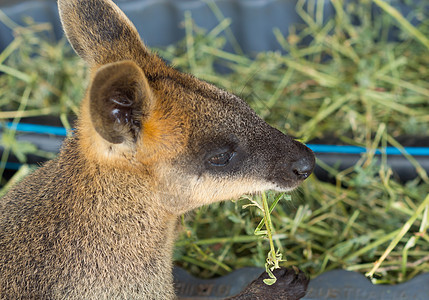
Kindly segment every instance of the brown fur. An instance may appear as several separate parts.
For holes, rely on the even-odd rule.
[[[310,174],[314,166],[314,156],[308,148],[266,124],[238,97],[169,67],[145,47],[134,27],[114,3],[108,0],[59,0],[61,18],[68,38],[76,51],[91,66],[91,82],[82,104],[76,133],[66,140],[57,159],[49,162],[25,179],[0,200],[0,298],[8,299],[174,299],[172,279],[172,254],[177,216],[200,206],[268,189],[283,191],[292,190]]]

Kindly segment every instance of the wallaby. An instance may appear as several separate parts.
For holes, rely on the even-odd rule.
[[[91,81],[84,98],[74,134],[65,140],[58,157],[46,163],[13,188],[0,200],[0,299],[173,299],[172,256],[178,216],[200,206],[266,190],[291,191],[312,173],[315,162],[312,150],[268,125],[241,99],[208,83],[169,67],[143,44],[136,29],[119,8],[110,0],[59,0],[60,17],[67,37],[74,49],[90,66]],[[303,273],[279,268],[277,283],[270,287],[261,283],[264,275],[233,299],[298,299],[304,295],[308,281]]]

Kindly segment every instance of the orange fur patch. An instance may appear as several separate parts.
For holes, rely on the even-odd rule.
[[[152,114],[143,124],[142,129],[142,134],[137,152],[137,159],[144,164],[153,164],[161,160],[167,160],[172,158],[184,150],[188,137],[187,128],[180,124],[184,124],[184,116],[171,115],[167,118],[164,117],[164,114],[161,110],[157,109]]]

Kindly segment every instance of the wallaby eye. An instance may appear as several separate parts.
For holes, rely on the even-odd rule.
[[[219,167],[227,165],[234,156],[235,156],[236,152],[232,151],[227,151],[215,155],[209,158],[208,161],[212,166],[219,166]]]

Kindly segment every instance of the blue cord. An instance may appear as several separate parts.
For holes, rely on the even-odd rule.
[[[347,145],[330,145],[310,144],[306,145],[316,153],[328,153],[351,154],[361,154],[369,151],[364,147],[355,146]],[[405,153],[414,156],[429,156],[429,147],[404,147]],[[404,154],[400,149],[393,147],[386,147],[382,148],[376,149],[375,154],[400,155]]]
[[[12,170],[19,170],[20,168],[23,164],[19,163],[10,162],[6,162],[5,167],[5,169]]]
[[[65,128],[61,127],[43,125],[31,124],[23,123],[19,123],[14,126],[13,122],[8,122],[5,126],[9,129],[13,129],[13,127],[16,131],[25,132],[31,132],[41,134],[48,134],[60,136],[66,136],[67,132]]]
[[[326,153],[349,154],[361,154],[369,151],[364,147],[348,145],[332,145],[310,144],[306,145],[316,153]],[[15,130],[23,132],[31,132],[41,134],[50,134],[60,136],[66,136],[67,132],[65,128],[61,127],[31,124],[20,123],[15,125]],[[429,156],[429,147],[404,147],[404,151],[410,155],[417,156]],[[393,147],[387,147],[376,150],[375,154],[380,154],[384,153],[387,155],[401,155],[403,154],[400,149]],[[14,127],[12,122],[6,123],[6,127],[10,129]]]

